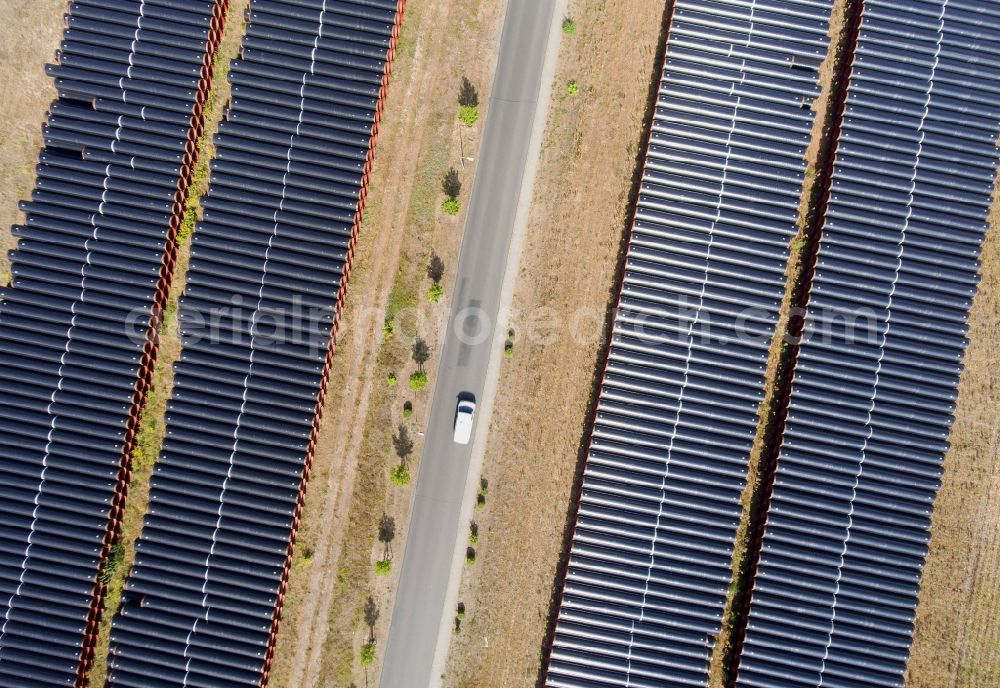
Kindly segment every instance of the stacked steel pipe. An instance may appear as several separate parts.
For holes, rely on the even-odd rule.
[[[294,543],[326,392],[335,341],[366,196],[369,173],[405,0],[254,0],[241,57],[232,64],[233,101],[219,132],[204,220],[197,228],[180,312],[182,351],[167,414],[167,436],[152,479],[149,508],[122,608],[113,622],[109,679],[112,686],[246,686],[267,684]]]
[[[57,65],[49,66],[59,95],[49,111],[33,200],[22,204],[27,223],[12,228],[20,243],[11,256],[13,281],[0,302],[0,614],[0,686],[85,685],[106,588],[100,576],[120,529],[138,423],[156,359],[158,317],[165,304],[175,259],[175,242],[196,157],[196,141],[203,131],[202,108],[212,77],[212,59],[220,37],[227,2],[88,0],[71,4]]]
[[[743,688],[902,688],[913,633],[920,578],[928,548],[931,511],[940,482],[965,348],[969,308],[977,287],[980,254],[1000,153],[996,145],[1000,129],[1000,7],[975,0],[865,0],[815,269],[761,547],[736,686]]]
[[[826,54],[830,1],[802,0],[760,3],[720,3],[709,0],[677,0],[671,17],[662,76],[596,414],[592,427],[568,564],[547,665],[545,685],[577,688],[628,686],[652,688],[708,685],[708,661],[721,626],[749,456],[759,421],[757,409],[764,392],[764,371],[783,293],[789,240],[794,236],[813,116],[808,104],[818,93],[818,68]]]

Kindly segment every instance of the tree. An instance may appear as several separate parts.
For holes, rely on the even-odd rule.
[[[458,99],[459,106],[476,108],[479,104],[479,100],[478,91],[467,77],[463,76]]]
[[[461,192],[462,184],[457,170],[452,166],[445,175],[442,181],[442,189],[445,195],[450,198],[457,198]]]
[[[428,380],[426,372],[422,371],[414,371],[409,377],[409,386],[412,391],[420,391],[426,388]]]
[[[368,684],[368,677],[367,670],[374,662],[376,654],[375,643],[373,642],[369,642],[362,645],[360,652],[360,662],[365,671],[365,677],[366,687]]]
[[[395,451],[398,457],[403,460],[413,452],[413,442],[409,434],[408,429],[405,424],[399,424],[397,434],[393,436],[392,440]]]
[[[391,556],[391,543],[395,536],[395,523],[394,518],[384,513],[380,519],[378,533],[378,539],[384,546],[384,558],[388,560]]]
[[[366,625],[369,627],[369,643],[374,643],[375,639],[374,631],[374,627],[378,620],[380,615],[379,607],[371,595],[366,600],[364,607],[364,617]]]
[[[427,276],[435,283],[439,283],[443,277],[445,269],[445,265],[443,259],[435,253],[432,253],[427,266]]]
[[[475,125],[479,118],[478,107],[472,106],[461,106],[459,112],[459,120],[464,126],[471,127]]]
[[[485,508],[486,503],[486,499],[488,495],[488,482],[486,478],[481,478],[480,483],[480,488],[477,495],[476,508],[480,509]]]
[[[409,484],[411,479],[408,467],[404,462],[402,462],[390,470],[390,479],[393,484],[397,486],[405,486]]]
[[[426,342],[418,336],[413,343],[411,354],[414,361],[417,364],[418,370],[423,371],[423,364],[430,358],[430,349]]]
[[[430,287],[427,292],[427,296],[428,300],[434,303],[439,303],[444,294],[444,289],[439,283],[435,282]]]

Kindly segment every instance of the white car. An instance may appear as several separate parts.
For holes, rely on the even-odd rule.
[[[474,401],[467,399],[460,399],[457,406],[454,427],[454,442],[465,445],[469,443],[471,436],[476,405]]]

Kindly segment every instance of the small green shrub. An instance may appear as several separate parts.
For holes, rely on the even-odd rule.
[[[476,557],[476,550],[472,547],[468,547],[466,554],[466,565],[471,565],[475,563]]]
[[[442,286],[438,283],[434,283],[428,290],[427,295],[428,300],[434,303],[439,303],[444,294],[444,290]]]
[[[360,662],[363,667],[367,667],[372,665],[375,659],[376,653],[374,641],[363,644],[360,650]]]
[[[375,571],[376,575],[384,576],[389,574],[392,570],[392,559],[381,559],[375,562]]]
[[[455,198],[447,198],[442,204],[442,209],[446,214],[454,216],[458,214],[462,205],[459,200]]]
[[[428,381],[426,372],[422,371],[416,371],[409,376],[409,386],[412,391],[419,391],[425,389]]]
[[[565,17],[562,23],[562,30],[565,35],[575,35],[577,30],[577,26],[575,20],[569,17]]]
[[[479,539],[478,535],[472,533],[469,537],[469,543],[473,545],[474,545],[478,544]]]
[[[464,602],[459,602],[457,605],[456,618],[460,620],[464,620],[466,613],[465,605]]]
[[[395,373],[391,372],[387,374],[387,383],[390,387],[397,385],[397,377]]]
[[[382,330],[384,338],[387,340],[392,339],[394,334],[394,330],[393,323],[391,318],[387,316],[384,321]]]
[[[163,311],[161,321],[161,331],[166,332],[171,332],[176,331],[178,323],[178,301],[175,299],[170,299],[167,303]]]
[[[408,419],[412,416],[413,412],[413,407],[412,402],[406,401],[403,405],[403,417]]]
[[[397,486],[405,486],[409,484],[411,480],[410,471],[409,473],[408,466],[404,463],[400,463],[391,469],[390,474],[390,479],[393,484]]]
[[[109,554],[106,561],[104,570],[100,578],[102,583],[108,583],[113,578],[118,568],[123,564],[125,552],[125,547],[123,543],[118,543],[111,547]]]
[[[504,350],[504,354],[506,358],[512,358],[514,354],[514,342],[508,339],[505,343]]]
[[[193,208],[188,208],[185,214],[176,236],[177,245],[184,245],[189,241],[195,230],[197,219],[197,211]]]
[[[569,95],[574,96],[578,94],[579,88],[578,83],[574,80],[568,81],[567,91]]]
[[[473,105],[462,105],[460,107],[458,116],[460,123],[468,127],[472,127],[477,123],[479,116],[478,107]]]

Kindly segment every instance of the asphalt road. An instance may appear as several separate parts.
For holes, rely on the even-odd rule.
[[[434,674],[434,661],[459,531],[468,528],[461,520],[462,504],[469,475],[472,445],[459,445],[452,442],[455,410],[459,393],[471,393],[478,402],[482,398],[491,357],[503,283],[535,119],[537,101],[556,0],[509,0],[503,27],[496,70],[462,242],[448,325],[428,421],[409,531],[381,671],[380,688],[423,688],[440,682]],[[475,433],[486,420],[477,408]]]

